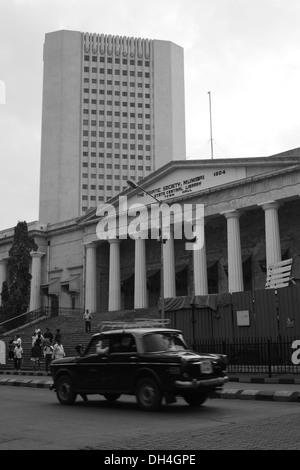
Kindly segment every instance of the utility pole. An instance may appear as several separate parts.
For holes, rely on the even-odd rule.
[[[212,129],[212,121],[211,104],[211,93],[210,91],[208,92],[209,98],[209,105],[210,121],[210,134],[211,150],[211,157],[213,160],[213,146]]]

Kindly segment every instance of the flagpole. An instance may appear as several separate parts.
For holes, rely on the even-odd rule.
[[[212,130],[212,122],[211,105],[211,93],[210,91],[208,92],[209,98],[209,104],[210,120],[210,135],[211,139],[210,137],[211,147],[211,157],[213,160],[213,147]]]

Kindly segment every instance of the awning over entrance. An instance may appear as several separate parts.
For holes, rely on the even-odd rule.
[[[68,279],[60,283],[61,287],[71,293],[79,293],[80,291],[80,274],[79,274],[71,276],[69,279]]]
[[[40,286],[41,289],[41,293],[44,295],[59,295],[61,292],[60,280],[58,277],[57,279],[51,280],[47,283],[44,284]]]

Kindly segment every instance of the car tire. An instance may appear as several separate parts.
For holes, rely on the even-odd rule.
[[[109,393],[107,394],[103,394],[104,397],[107,401],[112,402],[116,401],[121,395],[122,394],[114,393]]]
[[[208,397],[206,393],[186,393],[183,397],[187,404],[188,403],[190,406],[195,407],[200,406],[206,401]]]
[[[162,394],[157,383],[154,379],[150,378],[144,378],[139,381],[136,388],[136,397],[139,408],[140,408],[146,411],[153,411],[157,410],[160,406],[162,401]]]
[[[75,401],[77,397],[77,393],[74,390],[72,385],[72,381],[70,377],[66,375],[63,375],[57,379],[56,387],[56,394],[58,399],[61,404],[68,405],[72,405]]]

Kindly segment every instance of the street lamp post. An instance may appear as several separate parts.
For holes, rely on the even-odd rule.
[[[161,271],[160,275],[161,281],[161,319],[163,320],[165,316],[164,292],[164,250],[163,246],[166,242],[166,239],[163,238],[163,225],[162,212],[160,209],[159,214],[159,231],[160,229],[159,239],[158,239],[161,245]],[[131,180],[127,180],[127,185],[134,189],[139,189],[148,195],[156,201],[159,205],[163,202],[159,200],[145,189],[140,186],[133,181]]]

